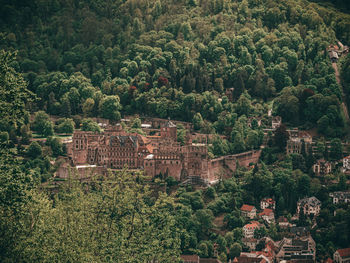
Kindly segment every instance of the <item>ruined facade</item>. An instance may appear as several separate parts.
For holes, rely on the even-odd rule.
[[[124,131],[120,125],[106,128],[103,133],[97,133],[81,131],[75,131],[73,135],[72,141],[68,146],[68,154],[74,166],[85,165],[95,165],[112,169],[122,169],[125,167],[132,169],[143,170],[146,176],[151,177],[161,175],[164,177],[171,176],[180,181],[190,177],[199,177],[209,183],[221,178],[223,173],[228,173],[236,170],[237,165],[248,167],[253,163],[257,162],[260,156],[260,151],[252,151],[235,155],[225,156],[211,160],[209,159],[208,154],[207,145],[203,143],[192,143],[192,138],[189,132],[184,146],[177,142],[177,129],[174,123],[168,120],[160,129],[156,135],[148,136],[144,136],[134,133],[128,133]]]

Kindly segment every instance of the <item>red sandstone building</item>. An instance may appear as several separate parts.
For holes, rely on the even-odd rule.
[[[149,136],[144,136],[134,133],[126,133],[120,125],[106,128],[103,133],[97,133],[81,131],[75,131],[73,135],[72,142],[67,147],[68,154],[74,166],[87,164],[101,166],[105,168],[116,169],[121,169],[125,167],[129,169],[139,169],[144,171],[146,176],[153,177],[160,174],[164,176],[171,176],[178,180],[183,180],[190,177],[198,177],[208,182],[216,181],[221,175],[235,170],[237,164],[248,167],[252,163],[256,163],[260,155],[260,151],[252,151],[235,155],[226,156],[210,160],[208,156],[207,144],[193,144],[189,133],[185,145],[181,145],[177,141],[177,129],[174,123],[168,120],[163,126],[157,135]]]

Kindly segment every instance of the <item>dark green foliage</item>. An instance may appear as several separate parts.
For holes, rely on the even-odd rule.
[[[27,156],[34,159],[40,157],[41,157],[42,153],[42,148],[38,142],[34,141],[35,142],[32,142],[29,146],[27,150]]]
[[[67,117],[82,113],[87,117],[101,116],[117,122],[122,115],[135,113],[164,118],[168,117],[193,122],[198,130],[207,131],[212,129],[210,122],[221,122],[214,126],[217,132],[230,136],[232,125],[227,122],[222,125],[221,118],[235,113],[239,116],[261,114],[253,100],[267,101],[275,97],[274,110],[287,122],[300,125],[307,121],[309,126],[318,126],[319,130],[327,136],[336,137],[342,135],[343,122],[340,105],[341,93],[328,59],[324,53],[326,46],[339,39],[346,44],[350,41],[349,16],[328,8],[305,2],[292,1],[271,3],[267,1],[229,2],[220,0],[207,3],[196,1],[156,1],[149,3],[143,1],[132,3],[122,1],[93,4],[88,2],[77,5],[54,1],[44,4],[35,1],[31,4],[8,2],[1,11],[1,28],[4,33],[0,43],[0,48],[19,49],[18,63],[13,61],[13,56],[3,56],[6,63],[24,72],[30,88],[40,99],[32,105],[51,114]],[[254,143],[239,149],[239,135],[233,153],[254,147]],[[346,62],[342,70],[345,82],[347,66]],[[226,96],[232,94],[234,100],[229,102]]]
[[[7,144],[9,140],[9,136],[8,132],[0,132],[0,144]]]
[[[50,147],[52,151],[53,156],[56,157],[63,154],[63,147],[60,139],[56,137],[48,137],[46,143],[46,145],[50,146]]]
[[[117,96],[107,96],[101,100],[99,108],[100,114],[103,118],[106,118],[112,121],[118,121],[122,118],[121,117],[119,110],[121,109],[119,97]]]
[[[282,151],[284,150],[287,144],[287,140],[289,139],[289,135],[284,124],[281,124],[276,130],[274,136],[275,145]]]

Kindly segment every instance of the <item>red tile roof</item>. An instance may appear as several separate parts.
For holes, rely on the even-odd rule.
[[[253,208],[256,208],[253,206],[244,204],[241,208],[241,211],[244,211],[251,212]]]
[[[327,263],[333,263],[334,261],[330,258],[329,258],[324,262]]]
[[[255,228],[253,229],[260,227],[260,223],[256,221],[252,221],[251,223],[244,225],[244,228]]]
[[[278,219],[278,222],[280,223],[287,222],[285,223],[289,222],[287,218],[282,216],[281,215]]]
[[[268,208],[267,208],[262,211],[264,212],[259,213],[259,216],[268,215],[269,215],[273,214],[273,210]]]
[[[350,248],[346,248],[342,249],[338,249],[337,251],[342,258],[350,257]]]
[[[261,201],[266,202],[270,204],[274,204],[276,202],[271,198],[266,198]]]

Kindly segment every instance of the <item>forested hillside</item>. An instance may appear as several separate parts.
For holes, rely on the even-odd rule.
[[[342,170],[344,153],[348,152],[349,124],[341,103],[350,104],[350,54],[346,55],[341,44],[350,45],[350,9],[348,0],[57,0],[1,0],[0,9],[0,262],[179,262],[181,254],[196,254],[203,258],[216,257],[225,263],[250,249],[243,241],[245,225],[252,221],[241,213],[245,204],[261,208],[261,201],[268,197],[275,202],[274,217],[294,227],[307,228],[316,243],[316,261],[326,260],[339,248],[350,247],[350,211],[348,203],[335,204],[329,194],[349,190],[350,176]],[[158,173],[151,178],[144,178],[142,171],[106,170],[106,176],[96,175],[81,183],[71,177],[61,178],[56,174],[59,168],[70,165],[66,146],[76,131],[104,132],[105,120],[96,122],[92,117],[101,117],[120,124],[127,134],[136,133],[146,135],[140,119],[145,116],[192,122],[193,130],[177,123],[173,144],[184,148],[198,144],[205,148],[205,162],[225,160],[222,156],[253,150],[259,152],[260,160],[243,167],[237,162],[233,170],[220,171],[220,178],[207,187],[187,185],[166,173]],[[258,215],[254,218],[262,224],[252,236],[257,239],[267,236],[276,242],[291,235],[278,221],[267,223]],[[313,196],[321,202],[319,214],[306,216],[302,211],[296,218],[298,200]],[[300,148],[288,154],[287,142],[290,134],[297,132]],[[332,64],[327,47],[337,45],[342,56]],[[313,168],[320,161],[330,169],[324,175]],[[269,113],[283,118],[274,128]],[[146,134],[150,138],[161,129],[153,128]],[[256,251],[265,249],[265,242],[258,242]],[[206,141],[191,141],[191,134]],[[127,116],[130,122],[119,120]],[[335,68],[340,70],[336,79]]]
[[[31,90],[39,99],[31,105],[32,112],[42,108],[50,114],[67,116],[81,114],[88,116],[100,116],[118,121],[122,116],[135,113],[191,121],[197,112],[205,121],[200,127],[207,131],[215,130],[221,133],[242,115],[261,115],[266,113],[266,103],[274,98],[274,112],[282,117],[284,122],[309,128],[318,126],[321,133],[328,136],[343,136],[344,119],[340,105],[341,91],[335,79],[326,48],[338,39],[345,44],[350,43],[350,22],[349,15],[305,1],[278,1],[256,0],[231,1],[219,0],[202,1],[198,0],[136,1],[69,1],[51,0],[47,1],[4,1],[0,8],[1,49],[18,50],[17,59],[12,65],[16,70],[23,72]],[[234,100],[227,100],[232,95]]]

